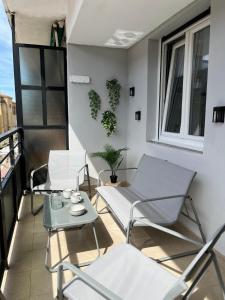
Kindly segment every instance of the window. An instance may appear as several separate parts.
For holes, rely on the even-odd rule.
[[[163,142],[200,150],[203,148],[205,124],[205,117],[206,99],[208,71],[209,53],[209,47],[210,29],[209,20],[208,18],[193,25],[166,41],[162,45],[162,63],[161,100],[161,107],[160,134],[159,139]]]

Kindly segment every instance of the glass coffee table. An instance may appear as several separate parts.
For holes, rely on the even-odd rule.
[[[70,199],[65,199],[61,193],[47,195],[44,200],[43,219],[43,225],[48,232],[48,237],[46,250],[45,263],[46,268],[50,272],[57,272],[57,265],[70,255],[69,254],[53,266],[49,266],[48,261],[48,257],[50,252],[51,242],[50,244],[51,236],[61,230],[68,230],[78,228],[82,229],[84,225],[91,224],[92,226],[94,239],[96,244],[97,253],[97,257],[101,256],[100,255],[99,245],[95,228],[95,222],[98,217],[98,215],[90,200],[88,196],[85,192],[80,192],[83,200],[79,203],[85,207],[86,211],[83,215],[77,216],[73,216],[70,212],[71,206],[76,205],[72,203]],[[76,266],[80,267],[85,266],[92,262],[85,262]]]

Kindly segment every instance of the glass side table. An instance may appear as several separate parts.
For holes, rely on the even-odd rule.
[[[86,212],[85,214],[78,216],[72,216],[70,213],[70,209],[73,204],[72,204],[70,199],[65,199],[61,193],[46,195],[45,197],[43,213],[43,225],[48,232],[48,237],[46,249],[45,261],[45,265],[48,271],[52,273],[57,271],[57,265],[65,259],[61,260],[53,266],[49,266],[48,259],[51,247],[51,236],[61,230],[67,230],[79,227],[82,229],[84,225],[91,224],[96,245],[97,253],[97,257],[101,256],[96,232],[95,227],[95,222],[98,217],[98,215],[90,200],[88,196],[85,192],[80,192],[83,200],[81,203],[85,206]],[[92,262],[85,262],[76,266],[82,267],[90,264]]]

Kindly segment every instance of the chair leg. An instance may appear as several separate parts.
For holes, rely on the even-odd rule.
[[[181,298],[184,299],[189,299],[189,298],[191,295],[193,291],[193,290],[202,278],[204,275],[207,269],[213,260],[213,256],[211,255],[204,265],[198,273],[197,275],[188,289],[185,293],[183,297]]]
[[[130,221],[127,229],[126,236],[126,243],[130,244],[130,243],[131,232],[133,227],[133,223],[134,222]]]
[[[225,285],[221,271],[219,265],[218,261],[214,252],[213,253],[213,261],[214,265],[217,275],[222,291],[223,295],[224,300],[225,298]]]
[[[90,182],[89,169],[87,164],[86,166],[87,177],[88,183],[88,188],[89,196],[91,199],[91,186]]]
[[[206,238],[204,233],[202,229],[202,228],[197,212],[192,199],[191,197],[188,197],[191,207],[195,217],[196,223],[199,229],[201,236],[203,242],[206,243]]]
[[[59,266],[57,272],[57,297],[59,300],[63,300],[63,293],[62,289],[63,279],[63,267],[61,266]]]
[[[158,263],[162,263],[167,261],[181,258],[194,255],[198,253],[200,250],[201,249],[197,249],[195,250],[189,251],[176,254],[170,256],[166,256],[159,259],[155,259],[156,262]]]

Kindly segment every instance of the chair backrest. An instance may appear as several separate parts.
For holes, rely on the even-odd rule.
[[[187,195],[189,188],[196,173],[195,172],[182,167],[164,160],[153,157],[147,155],[143,155],[138,166],[138,168],[131,183],[131,188],[134,192],[140,196],[145,199],[178,195]],[[178,217],[183,206],[184,198],[177,198],[173,199],[151,202],[157,210],[157,208],[163,212],[170,218],[176,220]]]
[[[182,289],[182,286],[185,286],[185,282],[186,282],[191,279],[191,278],[193,274],[194,273],[199,270],[202,270],[203,266],[207,263],[207,260],[205,260],[206,256],[211,254],[210,251],[212,251],[216,243],[219,239],[221,235],[225,232],[225,224],[223,224],[213,235],[211,238],[202,248],[182,274],[177,281],[164,298],[164,300],[168,300],[173,299],[173,295],[178,293],[179,289]]]
[[[76,188],[76,179],[77,171],[86,164],[86,151],[79,151],[79,152],[68,150],[51,150],[49,153],[48,168],[49,178],[53,187],[60,185],[62,189],[69,188]],[[84,180],[84,170],[82,170],[79,179],[79,183],[82,184]]]
[[[202,263],[202,261],[205,261],[205,256],[209,254],[213,249],[215,245],[221,236],[225,231],[225,224],[223,224],[213,235],[203,247],[183,273],[181,277],[181,279],[186,281],[190,279],[191,276],[195,271]]]

